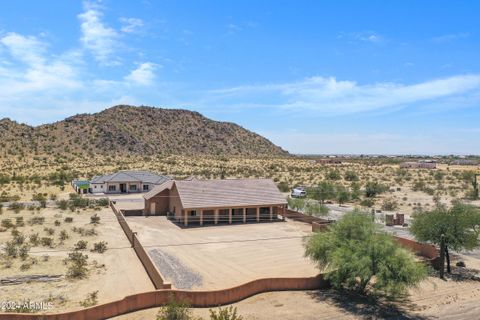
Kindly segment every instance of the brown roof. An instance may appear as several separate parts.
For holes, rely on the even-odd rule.
[[[224,208],[240,206],[282,205],[287,203],[285,198],[271,179],[227,179],[223,180],[185,180],[173,181],[178,190],[183,209],[210,208]],[[150,198],[167,188],[166,183],[156,187],[146,194],[145,198],[151,193]]]
[[[166,189],[171,189],[173,185],[173,181],[172,180],[168,180],[168,181],[156,186],[151,190],[144,195],[144,198],[148,200],[155,196],[159,193]]]
[[[272,180],[268,179],[228,179],[224,180],[204,180],[174,181],[179,193],[183,208],[187,209],[204,208],[217,208],[239,206],[248,206],[269,205],[286,204],[286,200]]]

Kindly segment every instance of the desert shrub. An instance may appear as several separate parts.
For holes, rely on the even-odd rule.
[[[15,212],[16,213],[18,213],[25,208],[25,205],[21,203],[17,202],[12,202],[11,204],[10,202],[9,209]]]
[[[99,292],[98,290],[87,294],[87,298],[80,302],[80,305],[84,307],[88,307],[93,306],[98,304],[98,292]]]
[[[193,320],[192,312],[187,302],[178,302],[172,297],[167,305],[161,308],[157,314],[156,320]]]
[[[59,239],[62,241],[64,241],[68,239],[69,237],[68,232],[66,230],[62,230],[59,235]]]
[[[237,312],[237,308],[232,306],[228,306],[230,307],[223,308],[219,307],[217,310],[209,309],[210,315],[210,319],[213,320],[243,320],[243,317],[238,315]]]
[[[363,199],[360,203],[361,206],[368,207],[370,208],[371,207],[375,204],[375,201],[373,199],[367,198],[365,199]]]
[[[344,179],[348,181],[358,181],[359,179],[359,178],[356,172],[352,170],[350,170],[345,173]]]
[[[60,226],[61,224],[62,223],[58,220],[55,220],[54,223],[55,226]]]
[[[383,209],[381,210],[392,211],[393,211],[397,209],[398,208],[398,204],[395,200],[391,199],[385,199],[382,204],[381,208]]]
[[[341,175],[339,171],[337,170],[331,170],[326,174],[326,178],[329,180],[339,180],[341,179]]]
[[[67,200],[60,200],[56,202],[57,207],[62,210],[67,210],[69,204]]]
[[[30,252],[30,247],[27,245],[21,245],[23,246],[19,247],[18,252],[19,257],[23,260],[27,260],[26,259],[28,256],[29,250]]]
[[[282,181],[277,184],[278,189],[282,192],[289,192],[290,189],[288,183],[284,181]]]
[[[14,226],[14,225],[11,220],[12,219],[3,219],[1,222],[1,226],[7,229],[15,227]]]
[[[46,235],[52,236],[55,232],[56,231],[52,228],[44,228],[44,231],[48,234]]]
[[[109,203],[109,202],[108,198],[101,198],[96,200],[96,204],[99,206],[106,207],[108,207]]]
[[[25,225],[24,220],[24,218],[22,217],[16,217],[16,224],[15,222],[16,227],[23,227]]]
[[[72,223],[73,221],[73,217],[66,217],[64,220],[65,223]]]
[[[84,240],[80,240],[75,244],[74,249],[75,250],[85,250],[87,248],[88,242]]]
[[[366,197],[370,197],[368,198],[374,197],[388,190],[389,188],[386,186],[377,182],[367,182],[366,186],[365,187],[365,193]]]
[[[4,250],[5,254],[9,257],[16,258],[18,254],[18,249],[14,242],[12,241],[8,241],[5,243]]]
[[[11,240],[13,241],[15,245],[22,245],[25,241],[25,237],[22,233],[17,230],[12,230],[13,239]]]
[[[90,223],[93,224],[99,224],[101,219],[96,213],[94,215],[90,217]]]
[[[52,247],[53,245],[53,239],[49,237],[42,237],[40,240],[41,245],[45,247]]]
[[[99,241],[101,242],[94,243],[94,246],[92,250],[90,251],[94,252],[103,253],[107,250],[107,245],[108,243],[104,241]]]
[[[88,262],[88,255],[81,253],[83,252],[75,251],[68,254],[68,258],[64,261],[67,265],[67,277],[72,278],[83,278],[87,276],[88,270],[87,266]]]
[[[31,225],[42,225],[44,223],[45,219],[45,217],[41,217],[35,216],[37,217],[32,217],[32,218],[28,220],[28,224]]]
[[[37,233],[33,234],[32,233],[29,237],[29,242],[32,246],[36,246],[38,245],[40,240],[39,239],[39,234]]]

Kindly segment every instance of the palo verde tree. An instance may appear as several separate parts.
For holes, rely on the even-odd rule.
[[[318,186],[310,188],[307,191],[307,195],[308,193],[309,197],[315,200],[320,201],[321,204],[323,204],[325,200],[330,200],[335,198],[336,194],[336,190],[335,186],[331,183],[326,181],[322,181]]]
[[[479,238],[480,234],[480,210],[470,205],[467,205],[460,202],[455,202],[451,208],[447,208],[444,206],[437,206],[434,210],[427,212],[422,212],[414,214],[410,229],[417,241],[426,242],[430,242],[439,246],[442,259],[442,266],[440,275],[442,278],[445,264],[444,257],[446,257],[447,265],[447,272],[451,273],[449,249],[457,251],[462,250],[471,250],[480,246]]]
[[[412,254],[398,245],[391,236],[380,231],[379,227],[373,222],[370,216],[359,211],[355,211],[345,215],[342,219],[331,226],[328,231],[316,233],[305,241],[305,255],[317,263],[322,271],[326,272],[325,278],[330,281],[334,288],[355,291],[362,294],[371,293],[393,298],[405,292],[409,287],[417,285],[427,274],[425,266],[416,262]]]

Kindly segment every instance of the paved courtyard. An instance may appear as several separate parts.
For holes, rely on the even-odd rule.
[[[319,273],[314,264],[303,256],[304,251],[302,243],[303,237],[311,234],[311,225],[291,221],[285,222],[241,224],[212,226],[189,228],[181,228],[163,217],[127,217],[128,222],[133,231],[137,232],[140,240],[167,280],[176,288],[196,290],[203,289],[219,289],[235,286],[258,278],[277,277],[293,277],[314,276]]]

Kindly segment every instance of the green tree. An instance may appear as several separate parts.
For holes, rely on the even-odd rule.
[[[325,232],[320,232],[307,239],[305,243],[305,255],[317,263],[322,271],[326,271],[326,279],[330,281],[334,288],[350,290],[363,294],[370,293],[384,295],[388,297],[394,297],[406,291],[409,287],[417,285],[427,274],[425,266],[416,262],[412,254],[399,246],[390,235],[381,232],[378,226],[374,223],[369,215],[354,211],[343,216],[341,220],[334,224]]]
[[[294,198],[289,197],[287,200],[289,208],[295,211],[299,211],[303,210],[305,206],[305,202],[304,199]]]
[[[351,196],[349,191],[346,188],[342,187],[337,187],[336,198],[337,201],[340,205],[348,201],[349,201]]]
[[[329,208],[315,201],[309,200],[311,201],[306,201],[305,207],[304,210],[306,214],[316,216],[324,216],[328,214],[329,210]]]
[[[447,272],[451,272],[449,249],[457,251],[462,250],[471,250],[480,246],[479,240],[480,230],[480,211],[478,208],[458,202],[455,202],[451,209],[444,206],[437,206],[433,211],[415,213],[410,228],[410,230],[417,240],[421,242],[430,242],[441,247],[441,258],[446,257],[447,265]],[[441,277],[443,274],[445,261],[442,261]]]
[[[330,182],[322,181],[317,187],[311,188],[307,190],[307,194],[313,199],[319,201],[323,204],[325,200],[329,200],[334,198],[336,194],[335,190],[335,186],[331,183]]]
[[[388,187],[377,182],[374,182],[370,181],[369,183],[368,181],[365,187],[365,193],[366,197],[370,197],[369,198],[377,196],[379,194],[384,192],[388,190]]]

